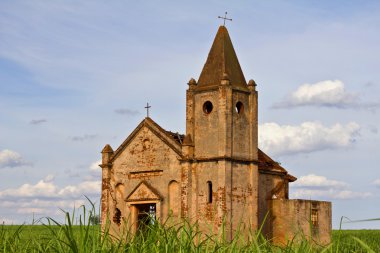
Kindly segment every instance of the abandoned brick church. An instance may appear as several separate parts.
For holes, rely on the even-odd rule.
[[[246,82],[226,27],[221,25],[217,33],[198,81],[192,78],[189,82],[186,94],[186,131],[184,135],[164,130],[149,117],[145,118],[115,151],[107,144],[102,151],[102,178],[101,211],[103,227],[108,216],[111,222],[111,233],[117,233],[123,229],[137,230],[147,214],[159,221],[166,220],[169,216],[173,219],[185,218],[191,222],[198,222],[200,228],[206,233],[217,233],[223,222],[228,237],[232,238],[240,224],[257,230],[263,223],[263,233],[277,243],[284,243],[302,231],[305,235],[322,243],[329,243],[331,234],[331,202],[289,199],[289,184],[297,179],[288,173],[283,167],[258,148],[258,94],[254,80]]]

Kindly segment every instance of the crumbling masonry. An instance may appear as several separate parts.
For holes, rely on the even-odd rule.
[[[101,204],[103,227],[108,216],[111,222],[111,233],[117,233],[125,228],[137,231],[147,214],[159,221],[166,220],[169,216],[173,219],[185,218],[198,224],[205,233],[217,233],[223,222],[229,239],[233,237],[239,225],[244,224],[246,228],[258,229],[263,223],[263,233],[277,244],[285,243],[300,232],[321,243],[326,244],[330,242],[331,230],[331,203],[307,200],[289,200],[289,184],[297,179],[288,173],[285,169],[258,148],[258,95],[255,82],[251,79],[247,84],[226,28],[222,25],[218,31],[198,81],[190,79],[186,93],[186,134],[182,135],[164,130],[149,117],[145,118],[119,147],[115,151],[107,144],[102,151],[102,199]]]

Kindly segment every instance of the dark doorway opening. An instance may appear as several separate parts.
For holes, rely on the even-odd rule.
[[[138,210],[138,215],[137,219],[138,225],[138,230],[142,232],[146,231],[149,226],[154,225],[156,218],[156,204],[154,203],[150,203],[146,204],[140,204],[136,205],[136,207]]]

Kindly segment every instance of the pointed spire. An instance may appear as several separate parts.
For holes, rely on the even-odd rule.
[[[230,38],[227,30],[225,26],[220,26],[217,33],[205,64],[199,78],[197,88],[201,88],[212,87],[218,86],[224,78],[224,74],[227,74],[230,82],[233,87],[237,87],[247,89],[247,84],[234,49]]]

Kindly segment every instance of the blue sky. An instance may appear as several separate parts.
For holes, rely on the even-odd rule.
[[[259,99],[260,147],[300,179],[291,188],[291,197],[333,201],[333,226],[337,227],[341,216],[357,219],[378,218],[380,211],[379,134],[380,76],[379,72],[380,46],[380,4],[376,1],[210,1],[145,1],[141,3],[134,1],[0,1],[0,219],[8,223],[30,222],[33,217],[62,216],[58,208],[68,209],[85,202],[84,193],[98,202],[100,171],[96,166],[102,148],[107,142],[115,149],[145,116],[144,107],[147,101],[152,105],[151,117],[167,130],[185,132],[185,92],[189,78],[198,78],[216,32],[222,21],[216,18],[227,10],[232,20],[227,26],[246,79],[253,79],[258,83]],[[380,222],[344,224],[346,228],[380,228]]]

